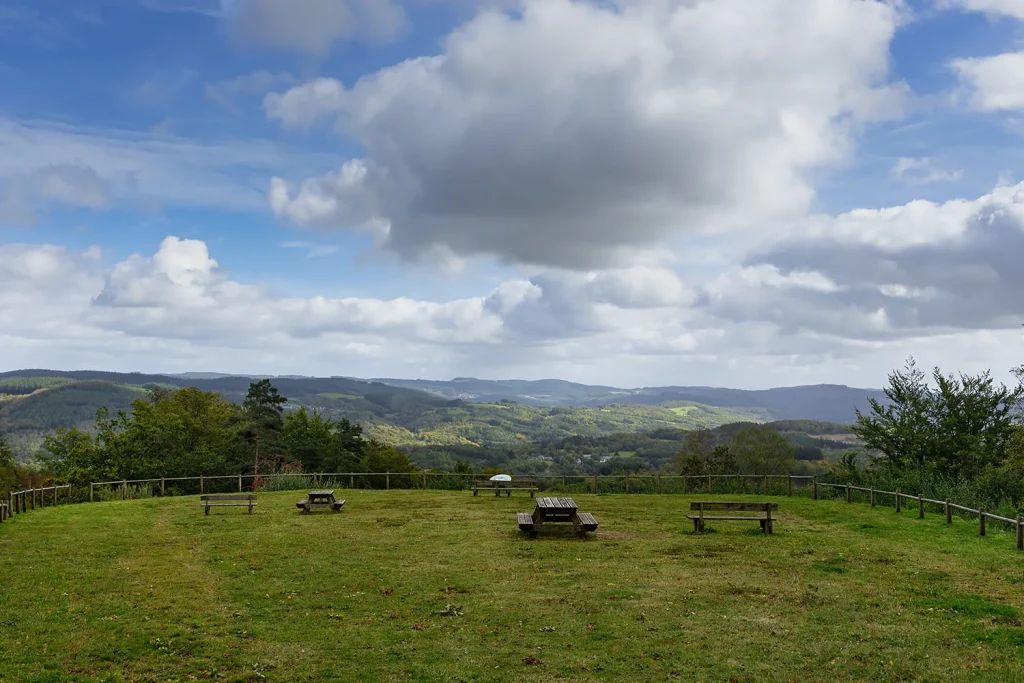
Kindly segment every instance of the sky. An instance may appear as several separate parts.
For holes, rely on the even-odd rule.
[[[1024,357],[1024,0],[0,0],[0,370],[31,368],[423,378],[555,378],[620,386],[703,385],[749,388],[825,383],[877,387],[909,357],[946,372],[990,370],[1003,381]]]

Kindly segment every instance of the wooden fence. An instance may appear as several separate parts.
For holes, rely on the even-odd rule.
[[[924,519],[927,505],[941,506],[947,524],[952,523],[953,511],[976,515],[978,519],[980,536],[986,536],[986,520],[992,520],[1014,526],[1016,533],[1016,549],[1024,549],[1024,518],[1013,519],[993,514],[982,509],[974,509],[953,503],[949,501],[926,498],[921,494],[914,496],[898,491],[887,491],[855,486],[849,483],[843,484],[822,483],[815,480],[812,484],[812,498],[818,500],[818,487],[824,487],[844,490],[846,502],[851,504],[854,492],[868,493],[871,507],[876,507],[879,496],[891,497],[897,514],[902,511],[904,501],[917,502],[918,518]]]
[[[37,507],[42,507],[58,505],[62,502],[71,503],[71,485],[49,487],[28,489],[9,493],[6,501],[0,501],[0,523],[18,514],[22,514]]]
[[[317,488],[328,486],[339,488],[465,490],[488,475],[421,471],[414,473],[375,473],[363,472],[327,473],[281,473],[256,476],[249,474],[184,477],[173,477],[96,482],[89,484],[89,501],[94,502],[100,489],[122,499],[133,497],[133,491],[147,490],[149,495],[166,496],[171,488],[184,495],[251,490],[275,481],[284,491],[290,484],[297,490],[308,485]],[[539,490],[584,493],[755,493],[793,496],[794,491],[809,489],[816,477],[797,475],[569,475],[564,476],[524,475],[536,482]]]

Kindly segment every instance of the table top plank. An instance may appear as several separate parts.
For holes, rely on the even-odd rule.
[[[536,500],[536,506],[541,509],[548,510],[576,510],[577,506],[575,502],[572,498],[560,497],[538,497]]]
[[[317,496],[333,496],[334,492],[333,490],[318,490],[314,491],[310,491],[308,495],[312,497]]]

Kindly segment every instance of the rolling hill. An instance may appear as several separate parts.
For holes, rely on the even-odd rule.
[[[640,405],[656,405],[672,402],[689,402],[718,407],[757,409],[778,420],[802,419],[851,424],[855,419],[855,409],[867,410],[869,397],[885,402],[885,395],[881,390],[854,388],[843,385],[815,385],[775,388],[763,390],[743,390],[696,386],[671,386],[628,389],[599,385],[587,385],[558,380],[484,380],[472,378],[456,378],[450,381],[416,380],[378,378],[373,381],[399,387],[422,390],[443,398],[486,403],[509,399],[529,405],[544,406],[601,406],[617,403]]]
[[[273,383],[289,400],[288,407],[309,406],[337,419],[343,417],[363,424],[368,434],[394,446],[431,445],[502,446],[552,442],[572,436],[593,437],[622,432],[644,432],[662,428],[686,429],[701,426],[714,427],[731,422],[771,420],[771,414],[755,407],[735,408],[680,401],[657,405],[617,404],[598,406],[532,406],[505,399],[489,404],[450,399],[416,389],[347,378],[274,378]],[[99,407],[107,407],[112,412],[130,407],[131,402],[155,387],[195,386],[203,390],[219,392],[231,401],[241,402],[253,378],[240,376],[190,377],[84,371],[27,370],[0,374],[0,431],[5,432],[23,459],[38,450],[46,433],[61,427],[89,427]]]

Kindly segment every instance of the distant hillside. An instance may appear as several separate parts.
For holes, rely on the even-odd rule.
[[[363,424],[368,434],[396,446],[425,445],[510,446],[528,443],[548,443],[573,436],[593,437],[622,432],[642,432],[665,428],[685,429],[700,426],[714,427],[736,421],[761,422],[772,419],[770,413],[756,407],[735,408],[678,401],[658,405],[616,404],[597,406],[530,406],[506,400],[488,404],[449,399],[412,388],[391,386],[383,383],[336,377],[332,378],[274,378],[273,383],[289,400],[288,407],[309,406],[337,419],[343,417]],[[131,402],[155,387],[195,386],[206,391],[215,391],[236,402],[241,402],[253,378],[243,376],[187,377],[87,371],[64,372],[45,370],[27,370],[0,374],[0,410],[0,430],[8,434],[23,458],[38,450],[45,434],[59,427],[89,426],[98,408],[107,406],[112,412],[130,407]]]
[[[654,405],[670,402],[689,402],[720,407],[754,409],[764,411],[774,420],[802,419],[849,424],[855,421],[855,409],[867,410],[869,397],[885,402],[885,395],[879,390],[853,388],[842,385],[816,385],[754,390],[675,386],[626,389],[597,385],[588,385],[556,380],[483,380],[471,378],[457,378],[450,381],[412,380],[382,378],[374,380],[393,386],[422,390],[443,398],[488,403],[506,399],[537,406],[601,406],[615,403]]]

